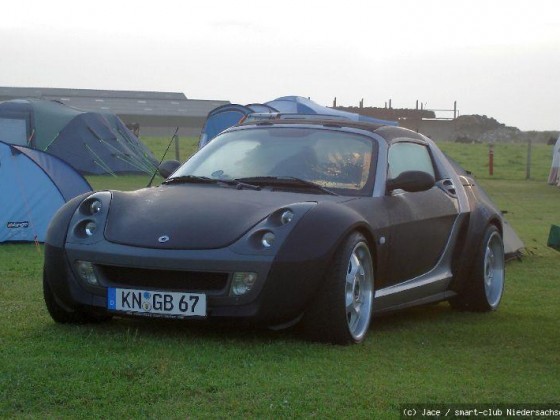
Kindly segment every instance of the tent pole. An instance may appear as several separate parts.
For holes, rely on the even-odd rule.
[[[175,133],[173,135],[163,155],[150,180],[147,186],[147,187],[151,187],[151,185],[158,171],[159,167],[163,161],[173,141],[177,136],[178,131],[180,127],[176,127]]]

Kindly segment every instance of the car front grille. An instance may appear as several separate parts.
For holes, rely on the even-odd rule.
[[[156,289],[170,291],[213,291],[217,292],[222,291],[226,288],[228,281],[228,273],[183,271],[121,267],[116,266],[98,265],[98,267],[102,273],[104,278],[109,282],[111,286],[123,286],[127,287]]]

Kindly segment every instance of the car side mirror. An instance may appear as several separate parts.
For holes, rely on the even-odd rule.
[[[387,191],[388,193],[398,189],[401,189],[408,192],[416,192],[430,190],[435,184],[435,179],[431,174],[421,171],[404,171],[395,178],[387,180]]]
[[[181,163],[175,160],[166,160],[159,165],[158,170],[159,174],[164,178],[167,178],[174,172],[179,168],[180,164]]]

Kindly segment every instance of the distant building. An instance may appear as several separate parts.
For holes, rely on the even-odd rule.
[[[170,136],[174,133],[176,126],[180,128],[179,135],[198,136],[209,111],[219,106],[229,103],[229,101],[217,100],[197,100],[189,99],[181,92],[160,92],[138,91],[103,90],[56,88],[0,87],[0,101],[22,98],[39,98],[55,100],[79,109],[100,112],[111,112],[119,116],[127,126],[134,127],[136,123],[141,136]]]
[[[406,108],[397,108],[387,107],[383,108],[375,107],[347,107],[337,106],[336,109],[352,112],[376,118],[398,121],[400,126],[424,134],[434,140],[446,140],[448,141],[456,139],[455,118],[436,118],[436,114],[433,110]]]
[[[359,114],[376,118],[395,121],[404,120],[413,120],[432,119],[437,117],[434,111],[421,109],[397,108],[364,107],[357,107],[351,106],[347,107],[341,106],[337,106],[336,109]]]

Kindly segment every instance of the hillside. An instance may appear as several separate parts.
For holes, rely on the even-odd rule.
[[[554,131],[522,131],[515,127],[507,126],[490,117],[478,115],[464,115],[454,119],[455,127],[455,138],[450,140],[461,142],[474,142],[491,143],[496,142],[503,143],[526,142],[530,140],[535,143],[549,143],[556,140],[559,133]]]

